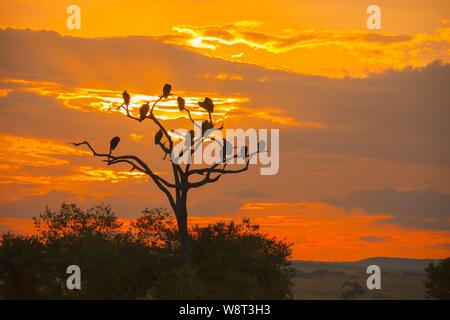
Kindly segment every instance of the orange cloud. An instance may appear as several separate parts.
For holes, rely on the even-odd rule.
[[[32,218],[26,217],[28,218],[6,217],[0,217],[0,234],[4,232],[9,232],[26,235],[31,235],[35,233],[33,222]]]
[[[179,92],[168,99],[159,103],[155,110],[161,120],[172,120],[188,117],[185,113],[179,112],[176,100],[178,94],[183,95],[194,119],[204,119],[208,114],[198,105],[198,101],[203,100],[203,96],[214,96],[215,111],[214,116],[217,121],[233,118],[249,117],[289,126],[317,128],[324,128],[321,123],[309,121],[299,121],[286,115],[280,110],[274,107],[261,107],[256,109],[243,106],[250,99],[242,97],[222,97],[207,93],[202,96],[198,95],[184,95],[184,92]],[[67,87],[54,82],[13,79],[0,79],[5,85],[9,85],[8,94],[14,90],[33,92],[40,95],[53,97],[68,108],[83,112],[101,112],[126,114],[124,110],[116,108],[122,104],[121,91]],[[130,112],[137,114],[139,108],[143,103],[155,100],[159,97],[135,93],[132,97]],[[242,76],[234,74],[219,73],[215,75],[204,74],[203,78],[207,79],[211,78],[219,80],[243,80]],[[144,136],[134,133],[129,136],[134,141],[141,141]]]
[[[59,157],[63,155],[86,155],[88,152],[74,148],[67,144],[46,139],[42,139],[33,137],[19,136],[12,135],[0,132],[0,160],[4,169],[14,168],[18,166],[39,167],[43,167],[62,166],[70,163],[66,160]]]
[[[105,182],[116,183],[129,180],[146,181],[148,176],[140,172],[132,172],[108,169],[76,164],[68,160],[68,156],[72,159],[90,156],[90,152],[71,146],[67,143],[34,137],[19,136],[0,133],[0,184],[2,191],[1,202],[9,201],[34,194],[44,194],[50,190],[77,190],[76,185],[85,182]],[[22,186],[23,190],[19,192],[12,190],[8,191],[8,187],[14,186]]]
[[[240,75],[236,74],[220,73],[213,75],[207,73],[203,75],[199,78],[206,79],[227,80],[236,81],[244,80],[244,77]]]
[[[130,138],[135,141],[142,141],[142,140],[144,137],[144,135],[133,133],[129,135]]]
[[[66,87],[58,83],[45,81],[35,81],[20,79],[8,79],[0,79],[1,82],[11,87],[8,92],[10,92],[14,89],[24,91],[33,92],[40,95],[53,97],[67,107],[73,109],[84,112],[94,111],[107,112],[112,112],[125,114],[125,110],[117,108],[123,103],[122,95],[122,91],[118,91],[86,88]],[[180,113],[177,104],[177,95],[183,95],[186,102],[186,106],[190,108],[193,117],[203,118],[208,115],[205,110],[198,106],[198,102],[203,100],[206,95],[214,96],[209,92],[202,95],[185,95],[185,92],[175,92],[174,95],[159,103],[155,109],[158,113],[158,117],[163,120],[171,120],[183,117],[187,117],[184,113]],[[221,97],[213,96],[215,107],[215,115],[220,118],[228,115],[240,107],[238,106],[247,101],[247,98],[239,97]],[[153,101],[158,99],[157,95],[153,96],[137,93],[132,93],[132,98],[130,106],[130,112],[137,114],[140,106],[147,101]],[[235,75],[229,76],[220,74],[215,77],[239,77]]]
[[[437,59],[449,62],[450,36],[450,27],[437,29],[432,32],[415,33],[410,35],[387,33],[374,33],[369,31],[330,29],[286,29],[280,34],[258,31],[259,22],[245,21],[215,25],[182,25],[171,28],[178,36],[161,37],[167,42],[185,46],[204,54],[229,60],[248,62],[271,68],[283,69],[297,72],[336,77],[351,76],[360,77],[390,69],[401,69],[407,67],[414,67],[423,66]],[[237,50],[241,54],[236,55]]]
[[[209,224],[225,219],[238,221],[247,216],[252,222],[260,225],[263,231],[289,241],[293,243],[293,258],[305,260],[340,261],[351,261],[376,256],[406,257],[415,258],[443,258],[450,255],[450,247],[441,245],[450,241],[450,231],[440,231],[406,228],[386,222],[393,217],[388,215],[371,216],[360,210],[348,211],[322,203],[314,202],[247,202],[241,208],[229,216],[213,217],[205,217],[195,216],[190,219],[190,224]]]

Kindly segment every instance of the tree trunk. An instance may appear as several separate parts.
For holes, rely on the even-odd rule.
[[[186,195],[179,198],[175,211],[180,239],[181,247],[181,254],[184,268],[191,268],[191,240],[190,236],[188,232],[187,213],[187,199]]]

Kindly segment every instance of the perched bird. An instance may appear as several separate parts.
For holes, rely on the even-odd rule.
[[[149,111],[150,107],[148,102],[144,104],[140,107],[139,111],[140,113],[140,120],[141,122],[146,118],[147,114]]]
[[[166,83],[163,88],[163,92],[162,97],[166,98],[170,95],[172,87],[171,85]]]
[[[209,97],[206,97],[203,102],[198,102],[199,106],[203,108],[210,114],[214,112],[214,105],[212,101]]]
[[[154,139],[155,145],[162,143],[161,142],[161,140],[163,136],[163,133],[161,129],[159,129],[157,133],[155,135],[155,141]]]
[[[180,111],[183,111],[185,107],[185,102],[184,98],[183,98],[179,96],[177,99],[177,101],[178,107]]]
[[[130,95],[127,91],[126,89],[122,94],[123,100],[124,100],[123,104],[125,104],[128,108],[130,101],[131,98]]]
[[[118,145],[120,141],[120,137],[116,136],[112,138],[110,142],[110,148],[108,157],[108,161],[110,161],[110,157],[112,153],[112,152]]]

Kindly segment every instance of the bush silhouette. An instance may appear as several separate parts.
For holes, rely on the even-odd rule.
[[[425,269],[427,276],[425,280],[426,298],[432,298],[442,300],[450,300],[450,258],[445,258],[447,259],[442,260],[437,264],[430,263],[428,267]]]
[[[71,299],[226,299],[284,299],[290,297],[291,287],[290,278],[293,273],[288,261],[291,251],[290,244],[270,237],[246,219],[242,223],[222,222],[206,226],[195,226],[189,229],[192,240],[192,268],[186,268],[180,254],[181,247],[176,223],[171,217],[170,213],[163,209],[146,209],[126,229],[108,205],[99,205],[83,210],[74,204],[63,204],[55,213],[48,208],[34,220],[37,235],[25,236],[8,233],[2,235],[0,250],[0,297],[8,299],[46,299],[50,298]],[[66,267],[74,264],[81,268],[82,290],[71,290],[66,289]]]
[[[249,220],[244,220],[241,224],[220,222],[212,225],[193,227],[191,231],[192,243],[192,256],[193,266],[191,270],[182,269],[170,270],[164,274],[164,285],[156,287],[156,297],[184,299],[190,298],[213,299],[282,299],[289,298],[291,285],[290,278],[293,274],[293,270],[290,266],[287,257],[291,254],[290,244],[270,237],[259,231],[259,227],[251,224]],[[180,284],[183,284],[184,289],[180,291]]]
[[[347,300],[352,300],[357,298],[365,294],[366,292],[364,288],[358,283],[356,282],[348,281],[343,284],[343,286],[344,290],[340,296],[342,299]]]

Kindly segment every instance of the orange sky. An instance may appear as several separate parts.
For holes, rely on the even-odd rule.
[[[217,222],[234,220],[239,223],[243,217],[248,217],[252,222],[261,226],[262,231],[293,243],[293,257],[301,260],[330,261],[352,261],[372,257],[380,256],[414,258],[440,258],[448,255],[448,246],[442,245],[448,242],[449,233],[406,228],[393,225],[378,225],[379,222],[391,218],[387,216],[374,216],[366,215],[358,209],[349,214],[343,210],[321,203],[247,203],[231,215],[212,217],[194,216],[190,217],[190,223],[203,225]],[[28,234],[34,234],[32,219],[14,218],[0,218],[0,224],[6,224],[10,226],[17,232]],[[127,219],[121,219],[127,225]]]
[[[0,3],[0,170],[0,231],[31,232],[31,218],[48,204],[55,208],[63,201],[75,201],[85,205],[98,202],[109,202],[123,219],[134,217],[146,206],[165,206],[166,200],[144,175],[129,172],[127,167],[106,167],[83,150],[73,148],[68,142],[88,139],[98,146],[106,146],[111,136],[121,135],[120,151],[144,156],[163,177],[170,178],[169,171],[151,142],[156,129],[151,126],[137,125],[110,106],[120,104],[122,90],[126,89],[133,94],[131,109],[135,113],[143,101],[155,99],[165,81],[173,84],[175,94],[184,96],[195,118],[206,115],[195,105],[205,96],[212,96],[216,105],[215,119],[229,127],[279,128],[281,132],[280,174],[272,177],[259,176],[257,167],[242,175],[228,177],[200,192],[192,192],[190,201],[191,223],[205,223],[225,219],[249,217],[266,231],[294,242],[295,259],[346,261],[375,256],[442,258],[450,255],[450,155],[448,148],[450,26],[448,1],[378,1],[382,11],[382,29],[375,32],[365,29],[367,3],[363,1],[283,1],[209,1],[181,1],[74,1],[81,7],[81,30],[68,30],[65,26],[67,1],[18,1]],[[186,125],[186,119],[178,114],[175,99],[168,99],[156,109],[158,115],[171,129]],[[58,33],[37,32],[47,29]]]
[[[407,66],[423,66],[438,58],[448,62],[450,32],[449,22],[450,4],[444,0],[435,0],[430,2],[398,0],[392,1],[378,1],[382,14],[382,29],[375,32],[366,29],[367,2],[360,0],[341,1],[338,5],[331,0],[313,1],[264,1],[264,6],[258,1],[196,1],[195,5],[185,1],[86,1],[40,1],[21,0],[0,4],[0,25],[6,27],[54,30],[69,35],[87,37],[102,37],[140,35],[156,37],[166,42],[184,46],[196,52],[233,61],[253,63],[267,67],[304,73],[337,77],[350,76],[360,77],[392,68],[403,68]],[[69,30],[66,26],[66,7],[73,3],[81,7],[81,30]]]

